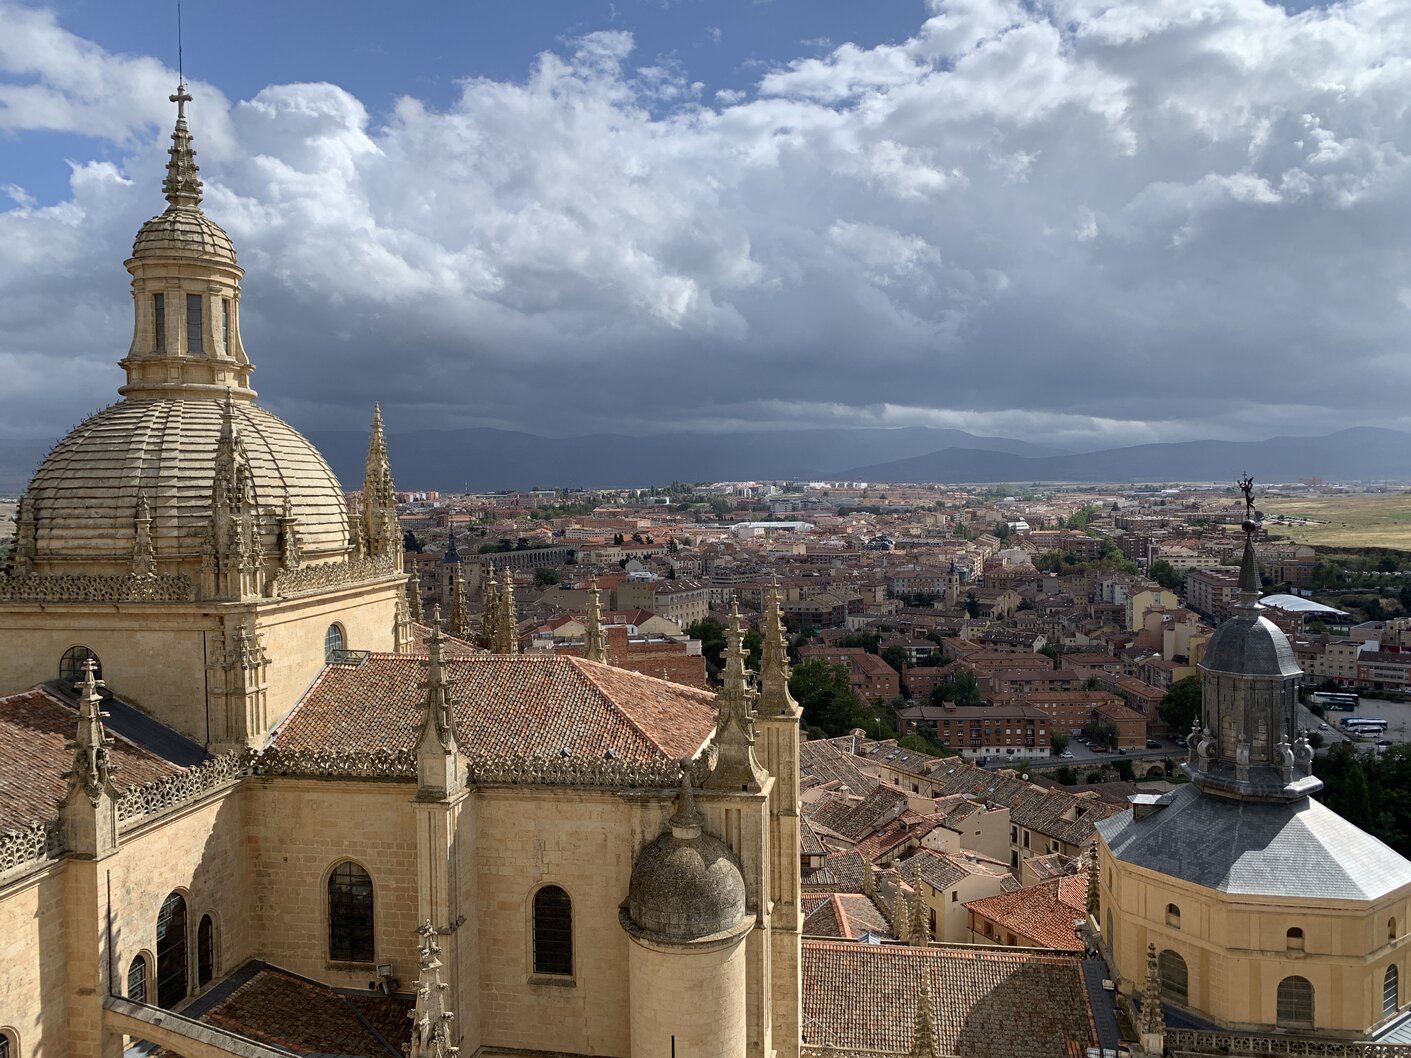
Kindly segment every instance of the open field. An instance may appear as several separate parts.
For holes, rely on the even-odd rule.
[[[1384,547],[1411,551],[1411,494],[1288,499],[1271,497],[1258,503],[1266,518],[1266,526],[1271,534],[1284,536],[1298,543],[1336,547]],[[1310,520],[1315,524],[1272,525],[1272,519],[1277,515]]]

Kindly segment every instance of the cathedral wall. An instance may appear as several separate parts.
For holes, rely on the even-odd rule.
[[[339,987],[366,988],[375,963],[391,963],[404,989],[413,988],[417,976],[418,876],[416,826],[411,801],[416,792],[412,784],[256,778],[248,782],[247,852],[252,873],[252,927],[255,947],[261,957],[293,971]],[[354,861],[370,874],[374,890],[375,961],[368,964],[335,963],[329,960],[327,907],[328,879],[333,868],[345,859]]]
[[[105,916],[110,900],[112,920],[112,964],[120,994],[127,994],[126,976],[134,955],[144,951],[150,959],[156,951],[157,918],[162,905],[170,894],[178,891],[186,900],[188,984],[190,994],[198,991],[197,930],[203,915],[212,914],[215,927],[213,982],[255,954],[249,923],[251,881],[248,862],[243,854],[246,818],[243,788],[237,786],[212,801],[173,814],[122,837],[120,848],[111,856],[98,862],[100,913]],[[104,929],[101,917],[94,921],[93,909],[73,908],[73,928]],[[156,972],[154,963],[149,972],[149,1003],[154,995],[150,973]]]
[[[83,644],[99,656],[103,678],[115,694],[145,710],[189,737],[205,744],[205,659],[202,627],[215,628],[214,621],[204,615],[165,609],[90,605],[84,609],[57,607],[0,610],[0,638],[7,646],[0,654],[0,694],[16,692],[58,677],[61,657],[68,648]]]
[[[26,881],[12,886],[0,900],[0,963],[5,969],[0,975],[0,1026],[16,1033],[22,1055],[61,1054],[70,1052],[65,1013],[68,987],[65,962],[67,942],[66,892],[63,865],[53,865],[30,876]]]
[[[619,924],[618,908],[626,897],[634,856],[642,845],[660,835],[673,808],[669,796],[640,797],[604,791],[522,788],[481,788],[476,853],[478,870],[482,1041],[486,1046],[598,1055],[627,1056],[630,1047],[628,937]],[[573,907],[574,973],[572,979],[537,977],[532,973],[530,918],[533,893],[543,884],[556,884],[568,891]]]
[[[1313,985],[1316,1030],[1363,1032],[1383,1020],[1383,982],[1388,966],[1396,964],[1405,1006],[1411,946],[1406,937],[1407,894],[1395,894],[1375,903],[1357,904],[1232,896],[1114,861],[1103,846],[1101,864],[1102,924],[1112,910],[1112,950],[1117,972],[1139,990],[1145,977],[1147,943],[1179,953],[1188,967],[1189,1008],[1231,1028],[1270,1027],[1277,1021],[1277,995],[1280,982],[1291,975],[1306,978]],[[1179,908],[1179,917],[1168,916],[1168,904]],[[1303,931],[1302,939],[1287,936],[1291,928]]]
[[[261,609],[256,622],[268,657],[267,696],[271,720],[276,723],[301,697],[323,666],[325,638],[329,626],[336,623],[342,628],[347,649],[390,653],[394,648],[394,628],[397,599],[405,592],[401,580],[282,603]]]
[[[746,944],[738,937],[731,945],[713,950],[674,951],[638,943],[630,943],[631,1058],[674,1054],[714,1058],[737,1058],[748,1053],[746,1025]]]

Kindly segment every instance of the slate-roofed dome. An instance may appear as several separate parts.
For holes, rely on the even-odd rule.
[[[167,571],[169,560],[198,560],[207,550],[216,456],[226,404],[220,400],[165,399],[125,400],[95,414],[68,434],[43,461],[25,493],[26,512],[35,522],[35,559],[40,572],[87,572],[82,563],[126,563],[133,553],[137,499],[143,493],[150,509],[152,540],[159,571]],[[346,501],[337,478],[312,443],[277,417],[248,401],[229,402],[234,429],[248,459],[254,501],[262,515],[262,543],[266,554],[278,554],[277,521],[287,500],[295,518],[304,560],[343,556],[348,549],[350,533]]]
[[[1301,671],[1286,635],[1268,619],[1251,611],[1239,612],[1221,624],[1212,636],[1200,663],[1202,670],[1248,676],[1274,676],[1284,678],[1301,675]]]
[[[638,857],[630,879],[627,911],[634,925],[661,938],[683,941],[697,940],[736,929],[745,916],[745,883],[732,853],[723,842],[697,830],[694,836],[680,836],[684,832],[677,827],[647,846]]]
[[[139,230],[135,239],[132,254],[133,258],[188,256],[212,263],[236,264],[236,256],[232,241],[227,233],[200,210],[172,208],[148,220]]]

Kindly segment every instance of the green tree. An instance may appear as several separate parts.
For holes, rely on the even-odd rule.
[[[409,529],[404,532],[403,541],[403,545],[404,551],[421,554],[424,549],[424,543]]]
[[[1070,736],[1062,732],[1055,732],[1050,736],[1051,746],[1051,752],[1055,755],[1061,755],[1068,747],[1070,743]]]
[[[982,697],[979,686],[973,674],[967,670],[962,669],[955,672],[950,679],[940,682],[932,691],[930,697],[931,704],[939,706],[948,703],[959,705],[971,705],[980,704]]]
[[[1076,785],[1078,781],[1078,777],[1074,768],[1068,765],[1065,765],[1058,768],[1054,773],[1055,781],[1063,785],[1068,786]]]
[[[725,645],[725,626],[719,622],[708,618],[694,622],[686,628],[687,636],[701,641],[701,652],[712,675],[716,674],[721,670]]]
[[[805,723],[831,737],[842,735],[854,727],[861,726],[866,719],[849,684],[848,670],[844,665],[813,657],[794,667],[790,680],[790,691],[802,709]]]
[[[539,567],[535,569],[534,581],[535,587],[548,587],[560,583],[561,577],[557,570],[550,567]]]
[[[881,658],[901,675],[909,665],[909,654],[905,647],[898,645],[892,645],[881,651]]]
[[[1135,777],[1134,767],[1131,761],[1125,758],[1119,758],[1114,763],[1114,769],[1119,779],[1129,782],[1134,781]]]
[[[1178,571],[1166,559],[1159,559],[1151,563],[1148,573],[1151,579],[1167,590],[1176,591],[1182,587],[1184,579]]]
[[[1190,676],[1174,682],[1157,708],[1158,717],[1174,731],[1180,734],[1188,732],[1201,714],[1202,700],[1201,682],[1199,676]]]

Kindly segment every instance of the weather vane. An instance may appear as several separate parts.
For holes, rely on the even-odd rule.
[[[1237,481],[1238,486],[1244,496],[1246,508],[1246,516],[1242,527],[1247,533],[1253,532],[1257,525],[1253,494],[1254,488],[1254,480],[1251,475]]]

